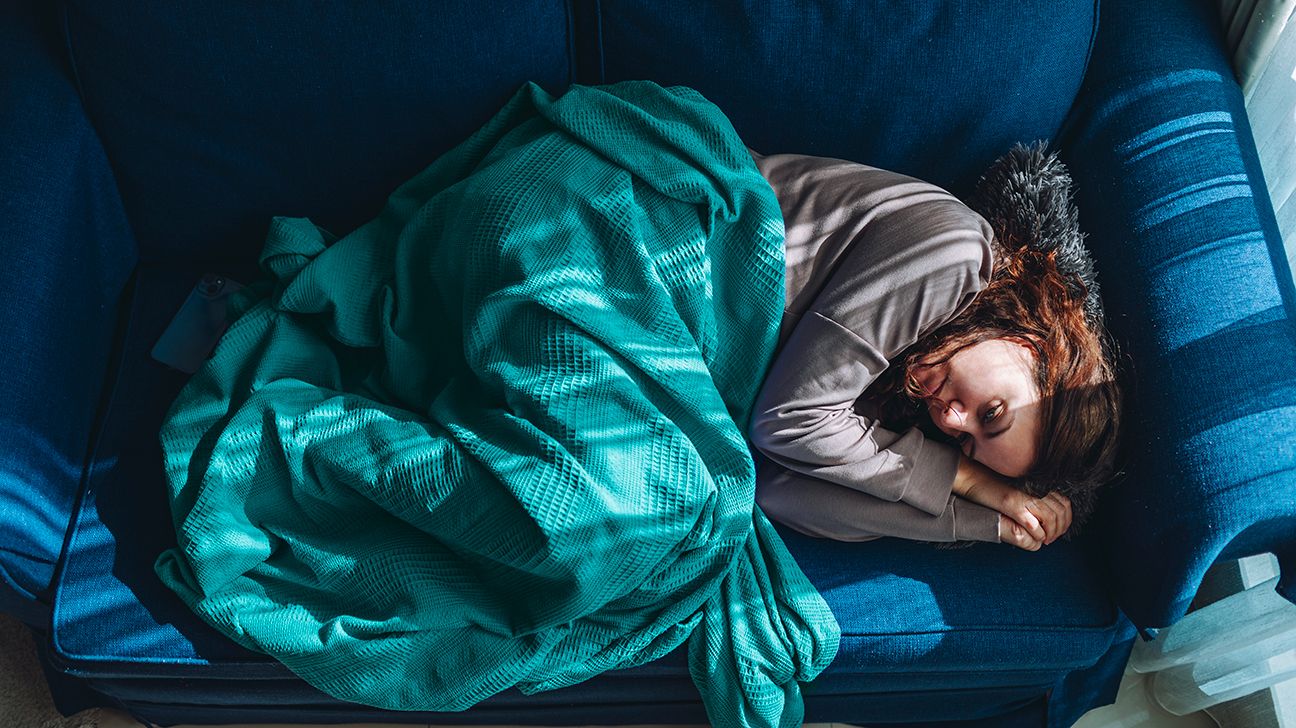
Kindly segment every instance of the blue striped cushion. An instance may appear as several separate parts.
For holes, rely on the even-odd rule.
[[[1226,59],[1214,0],[1142,0],[1138,3],[1108,3],[1073,125],[1063,143],[1063,158],[1075,176],[1081,225],[1095,254],[1110,327],[1136,365],[1134,401],[1128,416],[1133,457],[1125,479],[1109,490],[1096,518],[1121,607],[1141,629],[1170,625],[1186,612],[1205,571],[1217,560],[1270,551],[1277,553],[1284,572],[1278,590],[1296,602],[1296,295],[1239,88]]]

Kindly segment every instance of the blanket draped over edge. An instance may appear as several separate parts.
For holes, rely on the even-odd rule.
[[[514,685],[525,695],[570,686],[607,670],[651,663],[688,639],[688,668],[714,726],[799,726],[805,710],[798,681],[812,680],[836,657],[841,627],[754,501],[755,466],[744,435],[752,404],[773,353],[784,300],[783,222],[777,200],[724,114],[693,89],[630,81],[604,86],[572,86],[557,98],[528,82],[486,125],[393,192],[379,216],[340,239],[304,218],[274,217],[258,263],[270,275],[237,292],[229,302],[232,323],[210,358],[173,401],[160,431],[177,544],[157,557],[154,571],[197,615],[241,645],[273,656],[310,684],[339,699],[395,710],[460,711]]]

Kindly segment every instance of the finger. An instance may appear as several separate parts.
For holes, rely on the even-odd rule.
[[[1059,492],[1053,491],[1050,495],[1060,507],[1062,512],[1063,518],[1062,525],[1059,534],[1064,533],[1070,528],[1072,522],[1073,514],[1071,503],[1069,498]]]
[[[1056,536],[1058,516],[1047,499],[1037,498],[1028,498],[1026,502],[1027,508],[1036,515],[1045,531],[1045,535],[1041,540],[1046,544]]]
[[[1046,497],[1035,500],[1037,507],[1042,514],[1042,520],[1046,526],[1047,535],[1044,541],[1045,545],[1049,544],[1058,538],[1064,529],[1062,528],[1063,518],[1062,508],[1054,499]]]
[[[1058,530],[1058,539],[1070,529],[1070,523],[1072,523],[1072,510],[1069,497],[1056,493],[1051,495],[1055,503],[1061,511],[1061,525]]]
[[[1042,541],[1046,536],[1045,530],[1036,515],[1027,507],[1023,505],[1013,518],[1024,527],[1030,535],[1037,540]]]
[[[1045,541],[1045,545],[1053,543],[1066,530],[1064,526],[1067,521],[1067,515],[1062,505],[1053,497],[1046,496],[1039,500],[1039,505],[1043,508],[1048,508],[1048,520],[1051,526],[1048,530],[1048,537]]]
[[[1055,510],[1050,502],[1041,498],[1031,498],[1027,500],[1029,510],[1036,515],[1045,531],[1044,536],[1040,539],[1045,545],[1058,535],[1058,528],[1061,515]]]
[[[1011,542],[1016,546],[1025,550],[1034,551],[1040,549],[1040,543],[1032,537],[1021,524],[1010,520],[1012,532]]]

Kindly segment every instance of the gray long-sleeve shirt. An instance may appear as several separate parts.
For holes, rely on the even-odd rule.
[[[904,348],[964,310],[988,283],[992,262],[992,229],[985,219],[943,188],[898,173],[843,160],[795,154],[764,155],[750,152],[780,201],[786,229],[786,305],[775,356],[754,406],[749,432],[758,464],[756,500],[767,516],[808,535],[857,542],[887,536],[929,541],[969,540],[999,542],[999,513],[951,492],[960,452],[950,445],[927,438],[917,427],[896,433],[879,425],[875,411],[856,401]]]

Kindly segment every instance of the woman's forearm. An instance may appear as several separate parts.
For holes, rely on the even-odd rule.
[[[975,475],[972,466],[972,462],[965,456],[960,454],[959,461],[956,470],[952,488],[952,492],[956,495],[966,497],[966,493],[970,486]]]
[[[887,536],[931,542],[970,541],[1000,542],[998,512],[952,494],[947,495],[945,506],[940,514],[932,515],[903,501],[887,501],[857,490],[792,471],[764,458],[759,459],[755,501],[769,518],[811,536],[842,541],[862,541]]]

